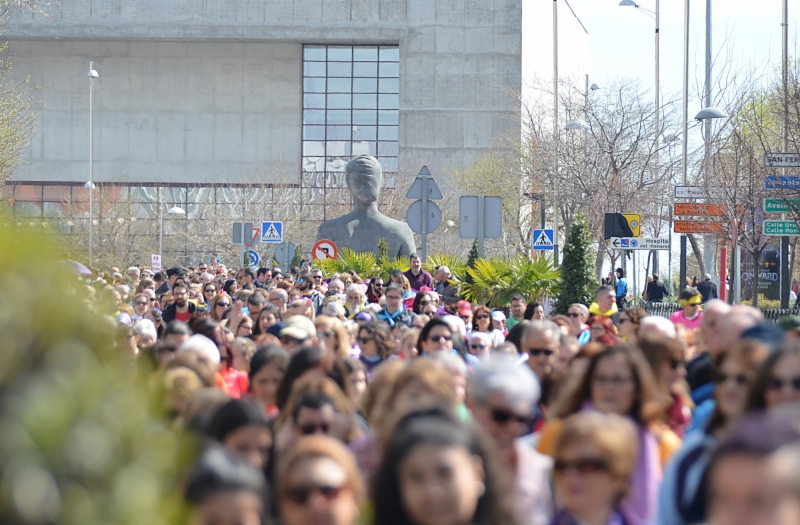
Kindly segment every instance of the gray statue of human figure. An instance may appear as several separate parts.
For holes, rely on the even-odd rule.
[[[360,253],[367,252],[378,253],[378,241],[383,238],[387,240],[389,257],[408,256],[416,251],[413,234],[408,224],[385,216],[378,209],[378,199],[383,182],[383,175],[381,165],[375,157],[368,155],[359,155],[350,160],[346,166],[345,181],[354,198],[354,207],[351,212],[341,217],[326,221],[320,225],[317,234],[317,240],[326,239],[333,241],[339,248],[346,247]]]

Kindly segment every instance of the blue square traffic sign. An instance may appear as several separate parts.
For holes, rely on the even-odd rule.
[[[532,236],[533,242],[533,250],[554,250],[554,229],[535,229]]]
[[[283,242],[283,225],[282,221],[266,221],[262,222],[261,237],[262,242],[267,243],[279,243]]]

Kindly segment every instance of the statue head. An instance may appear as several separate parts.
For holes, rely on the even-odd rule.
[[[367,204],[377,201],[383,181],[381,166],[376,158],[370,155],[363,154],[355,157],[348,162],[345,175],[346,183],[351,192],[356,199],[361,202]]]

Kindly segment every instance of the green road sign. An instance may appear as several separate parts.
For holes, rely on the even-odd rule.
[[[763,231],[764,235],[781,236],[800,236],[800,228],[796,222],[792,221],[768,220],[763,222]]]
[[[800,209],[800,200],[794,199],[789,199],[789,204],[783,199],[768,199],[764,199],[764,212],[771,213],[788,213],[793,212],[791,208]]]

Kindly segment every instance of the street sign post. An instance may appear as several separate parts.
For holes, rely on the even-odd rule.
[[[627,237],[621,238],[615,237],[609,240],[613,248],[625,250],[670,250],[670,238]]]
[[[251,243],[253,228],[253,223],[233,223],[233,244],[240,244],[240,266],[244,266],[244,252],[248,244]]]
[[[794,199],[788,199],[788,201],[780,198],[774,199],[770,199],[766,198],[764,201],[763,211],[767,213],[790,213],[794,210],[800,209],[800,200]]]
[[[279,266],[288,269],[295,255],[296,249],[296,245],[290,242],[284,242],[277,245],[275,249],[275,253],[273,257]]]
[[[459,233],[461,238],[477,238],[479,258],[484,256],[484,238],[499,238],[502,234],[502,198],[495,196],[462,196],[459,201]]]
[[[326,239],[321,239],[315,243],[312,249],[312,255],[315,260],[332,259],[336,259],[338,256],[338,249],[334,242]]]
[[[800,167],[800,154],[796,153],[775,153],[767,152],[764,157],[764,167],[783,168]]]
[[[763,234],[769,236],[800,236],[800,228],[795,221],[787,220],[767,220],[763,222]]]
[[[684,199],[704,199],[702,200],[725,198],[725,193],[724,188],[720,187],[709,187],[709,188],[694,186],[674,186],[674,197]]]
[[[162,270],[161,255],[159,254],[151,254],[151,269],[154,273],[158,273]]]
[[[283,243],[283,221],[263,221],[261,229],[261,241],[265,243]]]
[[[785,176],[767,176],[765,180],[765,189],[796,190],[800,189],[800,176],[794,175],[789,175]]]
[[[676,203],[674,206],[674,214],[680,216],[724,216],[727,212],[727,207],[723,205],[709,204],[681,203]]]
[[[534,229],[532,238],[533,250],[542,251],[550,251],[554,250],[554,229]]]
[[[683,234],[690,233],[723,233],[724,229],[722,224],[713,222],[697,221],[679,221],[674,221],[674,232]]]
[[[429,200],[443,199],[443,195],[433,178],[427,166],[423,166],[406,195],[407,199],[420,199],[411,205],[407,213],[407,221],[412,229],[421,235],[421,258],[425,262],[427,253],[427,235],[431,232],[436,230],[441,222],[441,212],[438,207]],[[430,205],[434,206],[434,210],[429,210]],[[415,219],[409,220],[412,215]],[[419,222],[415,222],[418,216]],[[431,218],[435,223],[434,227]],[[415,221],[412,227],[412,220]],[[418,229],[413,228],[418,225]]]

